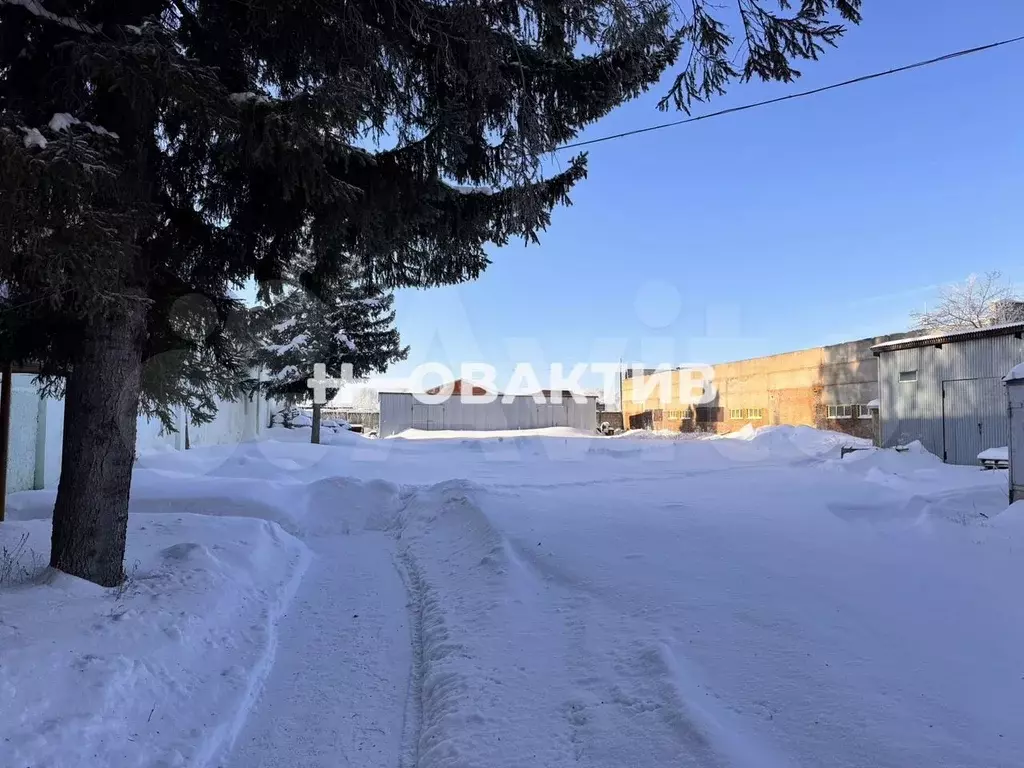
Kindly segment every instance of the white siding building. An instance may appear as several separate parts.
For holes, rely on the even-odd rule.
[[[380,437],[392,436],[409,429],[478,431],[521,430],[555,427],[569,427],[591,432],[597,430],[597,396],[578,396],[579,402],[567,395],[562,397],[560,402],[552,402],[550,397],[538,403],[532,395],[500,396],[491,402],[482,402],[475,398],[455,395],[440,403],[430,404],[421,402],[413,392],[380,392]]]

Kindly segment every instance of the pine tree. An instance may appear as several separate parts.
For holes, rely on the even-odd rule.
[[[144,361],[179,345],[170,315],[181,301],[194,296],[220,308],[236,284],[279,280],[300,253],[313,257],[313,272],[325,280],[352,259],[373,283],[387,287],[442,285],[473,279],[488,265],[484,244],[535,239],[587,170],[584,154],[570,159],[563,172],[542,179],[540,158],[619,105],[650,87],[689,45],[689,61],[665,102],[683,106],[721,90],[732,77],[793,78],[788,59],[812,58],[841,33],[833,13],[857,22],[860,0],[803,0],[787,17],[768,12],[766,0],[738,0],[744,33],[740,52],[704,0],[694,0],[692,17],[673,19],[674,3],[648,0],[267,0],[257,3],[211,0],[0,0],[0,280],[10,287],[3,354],[40,362],[45,375],[66,381],[63,464],[54,512],[51,565],[106,586],[121,582],[137,412],[145,386]]]
[[[294,404],[309,399],[312,393],[308,383],[314,376],[314,366],[323,364],[329,377],[340,378],[342,372],[356,380],[375,372],[382,373],[392,364],[406,358],[409,348],[401,346],[399,332],[394,326],[393,295],[360,277],[358,270],[350,265],[326,284],[317,286],[295,285],[264,307],[254,309],[254,324],[260,328],[260,342],[254,362],[270,373],[270,380],[262,387],[272,398]],[[322,404],[314,397],[311,443],[320,443]]]

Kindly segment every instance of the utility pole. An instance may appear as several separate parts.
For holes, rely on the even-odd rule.
[[[623,431],[627,431],[629,427],[626,416],[624,394],[624,371],[623,360],[620,356],[619,367],[619,382],[620,386],[619,401],[619,410],[622,415],[623,424],[622,427]]]

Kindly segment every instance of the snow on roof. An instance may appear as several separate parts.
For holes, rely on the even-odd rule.
[[[870,409],[880,409],[880,399],[873,399],[866,405]]]
[[[502,394],[499,392],[486,386],[482,382],[463,379],[456,379],[426,390],[426,394],[433,395],[441,394],[451,388],[451,395],[461,395],[469,393],[475,396],[483,396],[493,394]]]
[[[979,461],[1009,461],[1009,450],[1007,446],[1002,447],[990,448],[979,453],[977,457]]]
[[[1003,379],[1004,382],[1009,382],[1013,381],[1024,380],[1024,363],[1018,363]]]
[[[960,341],[991,336],[1000,336],[1024,332],[1024,322],[1012,322],[976,328],[971,328],[956,330],[940,331],[902,338],[877,344],[872,346],[873,351],[879,352],[910,348],[948,342]]]

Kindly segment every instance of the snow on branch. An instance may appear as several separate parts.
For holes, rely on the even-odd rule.
[[[271,101],[267,96],[249,91],[229,94],[228,99],[233,103],[239,105],[250,102],[263,103],[268,103]]]
[[[279,382],[288,382],[299,379],[299,369],[293,365],[288,365],[275,373],[271,374],[271,378]]]
[[[295,318],[293,317],[285,320],[273,326],[272,329],[274,332],[281,333],[295,326],[297,322]]]
[[[49,123],[49,128],[55,132],[61,132],[66,130],[72,125],[78,124],[81,122],[69,113],[55,113]]]
[[[0,0],[0,5],[13,5],[23,7],[36,16],[62,25],[71,29],[89,34],[96,34],[102,31],[102,26],[89,24],[78,20],[72,17],[61,16],[50,11],[43,7],[39,0]]]
[[[68,130],[73,125],[81,125],[98,135],[106,136],[115,140],[119,139],[119,135],[101,126],[88,122],[81,121],[69,113],[55,113],[49,123],[49,128],[56,133]]]
[[[349,350],[354,352],[357,348],[355,343],[351,339],[344,331],[339,331],[336,335],[336,339],[341,343],[345,345]]]
[[[45,149],[47,145],[47,140],[38,129],[23,127],[20,129],[25,132],[24,143],[25,148],[37,147],[40,149]]]
[[[277,355],[283,355],[291,351],[302,349],[308,341],[308,336],[305,334],[299,334],[290,341],[285,344],[280,345],[270,344],[264,347],[269,351]]]
[[[102,126],[96,125],[89,122],[83,122],[82,124],[92,132],[98,135],[105,136],[117,140],[119,139],[119,135],[115,132],[110,131]]]
[[[475,194],[492,195],[496,192],[493,188],[486,186],[472,186],[457,184],[449,184],[448,186],[457,193],[462,194]]]

